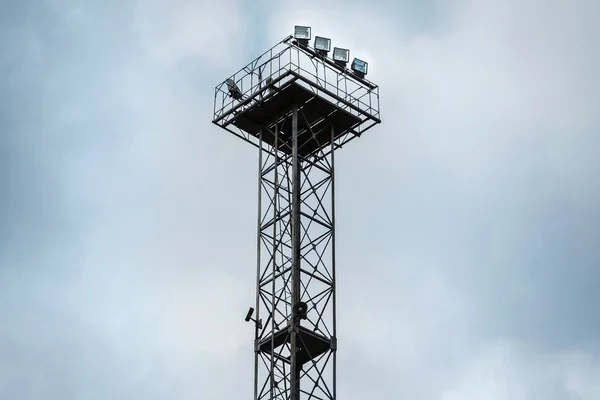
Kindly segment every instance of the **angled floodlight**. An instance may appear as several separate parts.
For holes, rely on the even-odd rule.
[[[333,50],[333,59],[335,63],[339,66],[343,68],[345,68],[347,64],[349,61],[349,51],[350,50],[336,47]]]
[[[318,53],[325,56],[327,55],[331,48],[331,39],[317,36],[315,38],[314,44],[314,48],[317,52]]]
[[[294,37],[299,43],[300,44],[304,46],[307,46],[311,38],[311,28],[306,26],[295,26],[294,33]]]
[[[226,80],[226,83],[228,88],[228,92],[229,96],[236,100],[240,100],[242,98],[242,94],[239,88],[233,79],[232,80],[231,78]]]
[[[364,78],[367,73],[368,69],[368,65],[369,64],[364,61],[357,58],[354,58],[354,59],[351,65],[351,68],[355,75],[357,75],[360,79]]]

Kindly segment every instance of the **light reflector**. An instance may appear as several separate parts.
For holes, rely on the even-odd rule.
[[[327,38],[316,36],[314,46],[315,50],[322,52],[328,53],[330,51],[331,47],[331,40]]]
[[[310,40],[311,38],[311,28],[306,26],[295,26],[294,33],[294,37],[299,40]]]
[[[348,49],[338,48],[336,46],[333,50],[333,60],[339,62],[343,63],[347,63],[349,60],[349,51]]]
[[[357,58],[354,58],[351,67],[352,70],[359,75],[362,76],[366,75],[368,70],[368,65],[369,64],[364,61]]]

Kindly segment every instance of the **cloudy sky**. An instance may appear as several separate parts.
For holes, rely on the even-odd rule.
[[[593,0],[380,0],[376,1],[206,0],[3,0],[0,15],[0,273],[0,398],[9,400],[216,399],[252,397],[252,327],[242,321],[248,306],[254,303],[257,155],[253,148],[211,124],[214,86],[292,31],[294,24],[305,24],[369,62],[371,79],[381,85],[382,124],[337,154],[338,392],[339,399],[494,400],[595,400],[600,398],[600,193],[600,3]]]

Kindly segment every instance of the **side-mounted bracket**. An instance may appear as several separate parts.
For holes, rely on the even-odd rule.
[[[330,348],[333,352],[337,351],[337,338],[335,337],[331,337],[330,342]]]

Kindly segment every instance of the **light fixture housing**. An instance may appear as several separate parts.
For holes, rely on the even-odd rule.
[[[341,66],[339,67],[345,68],[349,60],[349,50],[347,49],[342,48],[334,47],[332,57],[336,65]]]
[[[311,38],[311,28],[307,26],[295,26],[294,33],[294,37],[298,42],[300,44],[304,46],[307,46]]]
[[[241,91],[233,79],[230,78],[226,80],[226,84],[228,88],[228,92],[229,96],[233,98],[235,100],[241,100],[243,97]]]
[[[357,58],[354,58],[354,59],[351,65],[351,68],[355,75],[356,75],[361,78],[364,78],[368,71],[368,63],[364,61]]]
[[[320,54],[326,56],[329,52],[331,49],[331,39],[318,36],[315,37],[314,45],[314,49]]]

